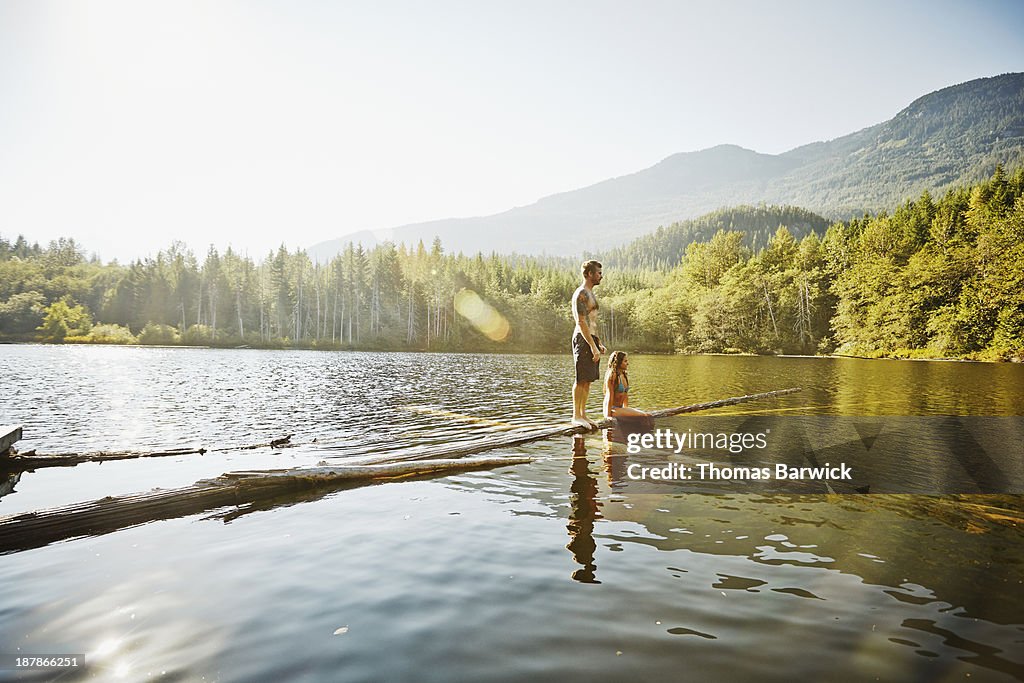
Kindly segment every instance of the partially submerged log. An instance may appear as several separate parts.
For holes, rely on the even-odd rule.
[[[795,387],[786,389],[724,399],[674,408],[650,411],[650,417],[659,418],[706,410],[764,399],[778,397],[803,391],[801,387]]]
[[[44,454],[37,454],[34,450],[12,456],[3,463],[3,469],[7,471],[24,471],[39,468],[72,466],[85,462],[99,462],[132,459],[144,457],[167,457],[194,454],[204,454],[208,450],[201,448],[193,449],[183,448],[149,452],[130,451],[118,452],[66,453]]]
[[[40,454],[33,450],[10,456],[0,461],[0,470],[7,472],[24,471],[47,467],[62,467],[73,466],[87,462],[100,462],[133,459],[148,457],[170,457],[194,454],[203,455],[209,452],[226,452],[236,450],[252,450],[264,448],[279,449],[295,446],[289,439],[294,435],[290,434],[266,443],[238,446],[214,448],[184,448],[155,451],[102,451],[82,453],[64,453]]]
[[[541,429],[519,429],[478,439],[452,442],[447,444],[410,447],[376,456],[346,458],[344,462],[350,462],[361,465],[367,465],[411,461],[422,461],[445,458],[458,458],[490,450],[512,447],[560,436],[569,436],[591,431],[579,426],[560,425]]]
[[[276,470],[263,470],[230,472],[211,480],[202,480],[197,484],[225,485],[259,487],[277,487],[282,484],[294,488],[313,488],[326,484],[343,481],[425,475],[434,473],[495,467],[532,462],[533,458],[520,456],[468,458],[389,463],[374,465],[349,465],[305,467]]]
[[[400,477],[423,476],[528,463],[532,457],[493,457],[396,463],[373,466],[342,466],[228,473],[214,479],[201,480],[188,487],[112,497],[0,518],[0,553],[10,553],[43,546],[65,539],[103,534],[153,521],[187,516],[222,507],[254,504],[284,495],[319,490],[324,493],[347,484],[357,484]]]

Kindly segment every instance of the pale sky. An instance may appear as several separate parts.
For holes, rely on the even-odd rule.
[[[41,242],[68,235],[105,259],[143,257],[180,240],[199,253],[229,245],[258,259],[280,244],[301,248],[352,232],[443,218],[491,214],[648,167],[670,155],[730,142],[762,153],[780,153],[802,144],[839,137],[888,119],[921,95],[963,81],[1024,69],[1024,2],[739,2],[449,1],[405,2],[91,0],[87,1],[0,0],[0,235]]]

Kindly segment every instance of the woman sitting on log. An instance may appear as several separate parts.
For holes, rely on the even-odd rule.
[[[628,394],[630,386],[628,375],[628,361],[627,354],[622,351],[614,351],[609,358],[604,385],[604,415],[608,418],[615,418],[618,428],[615,435],[624,440],[629,433],[651,431],[653,427],[653,421],[648,413],[629,407],[629,399]]]

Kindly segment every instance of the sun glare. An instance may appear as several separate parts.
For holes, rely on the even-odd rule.
[[[108,657],[116,652],[119,648],[121,644],[121,640],[117,638],[107,638],[99,643],[90,655],[90,658],[101,659]]]
[[[470,322],[473,326],[490,339],[497,341],[504,341],[509,335],[511,330],[507,319],[472,290],[462,289],[455,297],[455,310]]]

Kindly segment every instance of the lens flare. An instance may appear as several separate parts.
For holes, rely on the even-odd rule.
[[[463,289],[456,294],[454,302],[455,310],[466,319],[478,330],[490,339],[499,342],[507,339],[511,330],[508,320],[472,290]]]
[[[98,644],[94,650],[90,654],[91,658],[96,658],[100,659],[108,657],[118,651],[121,645],[121,640],[117,638],[107,638]]]

